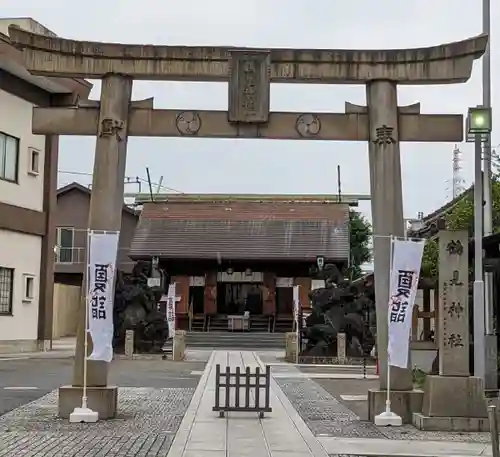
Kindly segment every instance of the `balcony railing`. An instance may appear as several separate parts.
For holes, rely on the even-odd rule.
[[[84,264],[85,260],[86,252],[86,247],[67,247],[55,246],[55,260],[56,264],[63,265],[67,265]],[[119,248],[119,257],[122,258],[129,252],[129,248]],[[133,264],[132,260],[126,259],[128,260],[124,262],[120,262],[120,265],[129,264]]]

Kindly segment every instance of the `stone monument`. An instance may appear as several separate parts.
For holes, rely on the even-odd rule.
[[[35,75],[102,79],[101,101],[79,101],[75,105],[52,108],[33,108],[33,133],[38,134],[83,135],[98,136],[89,224],[91,229],[119,230],[120,223],[127,138],[133,136],[288,139],[299,140],[368,141],[374,234],[382,237],[375,238],[375,287],[377,299],[377,332],[381,374],[381,392],[372,396],[384,396],[387,347],[387,307],[389,292],[389,235],[403,235],[402,190],[399,146],[401,141],[436,142],[460,142],[463,138],[463,115],[420,115],[420,103],[400,108],[397,102],[397,85],[402,84],[421,85],[465,82],[470,78],[473,61],[484,53],[489,38],[485,35],[449,44],[426,48],[394,50],[259,49],[249,48],[135,45],[80,41],[37,35],[12,26],[8,30],[12,42],[23,50],[26,68]],[[129,101],[133,79],[142,80],[224,81],[229,83],[229,111],[182,110],[154,109],[152,99],[135,102]],[[345,113],[269,112],[270,84],[294,82],[320,84],[361,84],[366,86],[367,107],[346,103]],[[412,390],[410,370],[395,369],[390,381],[396,396]],[[89,363],[89,385],[98,389],[107,389],[107,368],[105,364]],[[82,310],[73,385],[81,387],[84,335]],[[90,388],[88,397],[103,395]],[[66,401],[62,389],[59,402]]]
[[[487,410],[483,381],[480,377],[470,376],[469,351],[469,343],[470,325],[469,321],[468,276],[468,231],[439,231],[439,326],[437,333],[439,364],[439,375],[427,376],[424,388],[424,395],[422,413],[414,413],[413,421],[417,428],[426,430],[488,431]]]

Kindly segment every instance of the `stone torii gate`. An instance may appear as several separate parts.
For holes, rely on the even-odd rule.
[[[489,37],[482,35],[463,41],[427,48],[395,50],[326,50],[130,45],[70,40],[33,34],[11,25],[9,31],[12,42],[23,50],[27,69],[34,75],[103,79],[100,102],[78,101],[73,106],[33,109],[33,134],[86,135],[97,136],[89,225],[91,229],[120,230],[127,143],[128,136],[291,139],[302,140],[368,141],[374,238],[375,286],[377,301],[377,340],[381,366],[380,389],[370,401],[377,403],[386,387],[387,308],[389,288],[389,235],[402,236],[404,232],[400,156],[400,142],[459,142],[463,140],[463,115],[436,114],[432,115],[420,114],[420,104],[397,107],[397,85],[414,85],[464,83],[470,78],[473,61],[484,53]],[[152,109],[153,99],[131,102],[133,79],[144,80],[229,82],[229,111],[169,110]],[[270,112],[270,83],[295,83],[319,84],[362,84],[366,86],[367,108],[346,103],[345,113]],[[89,405],[100,413],[101,418],[114,417],[116,410],[116,389],[107,386],[107,364],[89,362]],[[67,416],[79,402],[83,373],[83,309],[80,322],[73,386],[60,389],[60,415]],[[391,387],[398,400],[394,402],[395,412],[406,417],[397,407],[411,404],[412,383],[410,370],[394,369],[391,378]]]

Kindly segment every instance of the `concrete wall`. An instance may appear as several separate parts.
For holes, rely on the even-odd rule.
[[[33,104],[8,93],[0,90],[0,132],[16,137],[20,139],[18,174],[18,184],[0,180],[0,196],[2,202],[38,211],[43,211],[43,167],[45,140],[44,136],[32,135],[32,112]],[[34,148],[40,151],[39,164],[39,175],[29,174],[30,148]]]
[[[12,315],[0,315],[0,352],[19,352],[35,350],[37,337],[39,294],[39,278],[41,255],[41,237],[0,230],[0,266],[14,269],[13,308]],[[34,276],[34,298],[29,301],[24,301],[24,276],[27,274]]]
[[[81,288],[82,287],[62,284],[54,284],[54,300],[53,323],[53,338],[58,338],[68,336],[75,336],[77,327],[77,312],[82,292]]]

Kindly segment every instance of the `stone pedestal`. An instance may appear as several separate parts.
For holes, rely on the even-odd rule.
[[[185,356],[185,345],[186,331],[182,330],[176,330],[173,338],[172,357],[173,361],[180,361],[184,360]]]
[[[413,415],[422,411],[422,407],[424,392],[421,390],[411,390],[407,391],[390,391],[391,407],[391,411],[393,412],[402,418],[404,424],[411,424],[413,420]],[[369,421],[374,422],[374,417],[385,411],[386,408],[387,390],[370,389],[368,392],[368,417]]]
[[[346,334],[344,333],[338,333],[337,336],[337,355],[338,363],[341,364],[345,364],[346,362]]]
[[[112,419],[116,417],[117,411],[117,406],[118,388],[115,386],[107,386],[105,387],[88,387],[87,394],[88,407],[92,410],[98,412],[100,420]],[[59,388],[59,395],[58,414],[60,418],[69,419],[70,415],[76,407],[81,407],[83,387],[63,386]]]
[[[298,342],[297,338],[297,334],[294,332],[286,333],[285,340],[285,360],[290,363],[296,363],[297,359]]]
[[[450,376],[428,376],[425,384],[423,405],[421,414],[415,414],[413,418],[414,425],[421,430],[460,431],[488,431],[487,404],[484,394],[483,379],[476,377]]]

